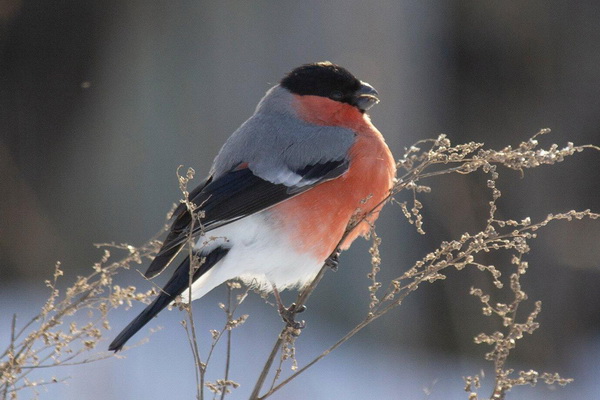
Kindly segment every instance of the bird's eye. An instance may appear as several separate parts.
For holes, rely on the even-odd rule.
[[[335,90],[330,94],[330,98],[337,101],[342,100],[343,96],[342,92],[337,90]]]

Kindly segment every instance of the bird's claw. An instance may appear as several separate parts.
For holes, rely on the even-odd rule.
[[[336,272],[338,268],[339,260],[340,250],[338,249],[330,256],[325,260],[325,265],[335,272]]]
[[[300,331],[306,326],[306,322],[303,320],[299,322],[295,321],[295,315],[302,312],[306,311],[306,306],[302,305],[299,306],[294,303],[292,303],[289,308],[281,307],[279,311],[282,318],[286,325],[294,331],[298,331],[293,336],[298,336]]]

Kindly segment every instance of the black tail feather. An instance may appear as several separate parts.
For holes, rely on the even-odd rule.
[[[109,346],[109,350],[117,352],[122,349],[126,342],[144,326],[187,288],[189,284],[189,279],[190,257],[186,257],[176,270],[161,292],[150,305],[145,308],[113,341]],[[208,255],[197,254],[200,257],[205,257],[204,261],[194,273],[192,279],[195,281],[211,268],[227,254],[229,250],[228,248],[219,247],[211,251]]]

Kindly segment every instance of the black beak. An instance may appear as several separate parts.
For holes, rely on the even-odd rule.
[[[355,92],[354,101],[354,105],[359,108],[363,113],[379,102],[378,93],[370,84],[361,81],[361,87]]]

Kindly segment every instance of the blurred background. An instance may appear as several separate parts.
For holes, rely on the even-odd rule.
[[[11,315],[16,312],[23,321],[35,314],[48,294],[42,282],[51,276],[55,261],[61,260],[69,283],[102,257],[92,243],[111,242],[143,243],[162,227],[167,211],[180,197],[175,173],[178,166],[193,167],[201,180],[225,139],[251,114],[261,96],[289,70],[303,63],[326,60],[341,64],[379,90],[382,100],[370,114],[397,157],[415,141],[446,133],[454,143],[476,141],[493,148],[516,145],[546,126],[554,131],[541,139],[543,144],[600,144],[600,3],[526,0],[505,2],[473,1],[303,1],[291,2],[183,1],[39,1],[1,0],[0,5],[0,221],[0,346],[7,344]],[[474,334],[499,328],[498,322],[482,316],[477,299],[467,294],[472,285],[494,292],[489,277],[477,271],[463,271],[412,293],[400,308],[376,322],[273,397],[277,399],[337,398],[464,399],[462,377],[489,368],[484,385],[490,385],[490,368],[482,359],[487,348],[472,343]],[[542,300],[541,329],[520,342],[508,364],[517,369],[557,372],[576,381],[564,389],[545,386],[513,390],[508,398],[546,399],[595,398],[600,391],[600,248],[599,222],[556,223],[541,232],[529,255],[530,269],[521,282],[532,300]],[[50,386],[42,399],[113,399],[156,398],[189,399],[195,396],[193,362],[178,311],[164,313],[148,327],[164,326],[147,344],[124,353],[127,357],[53,371],[51,376],[72,376],[68,385]],[[417,235],[396,206],[387,206],[378,224],[383,262],[382,281],[397,276],[443,241],[483,228],[489,197],[483,175],[444,177],[429,181],[434,193],[422,196],[426,236]],[[525,172],[501,170],[499,217],[540,220],[548,213],[590,208],[600,211],[600,154],[589,150],[560,164]],[[302,315],[309,323],[296,345],[300,365],[335,341],[360,320],[368,305],[369,243],[360,240],[342,256],[339,271],[327,274]],[[277,313],[253,294],[239,310],[251,315],[246,325],[236,331],[232,378],[242,384],[233,397],[246,399],[281,325]],[[209,341],[208,329],[221,327],[223,317],[216,304],[226,298],[221,286],[195,305],[205,344]],[[131,311],[115,310],[105,345],[142,308],[139,304]],[[136,271],[126,271],[116,279],[122,285],[148,286]],[[482,259],[509,273],[506,254]],[[220,378],[220,369],[208,378]]]

